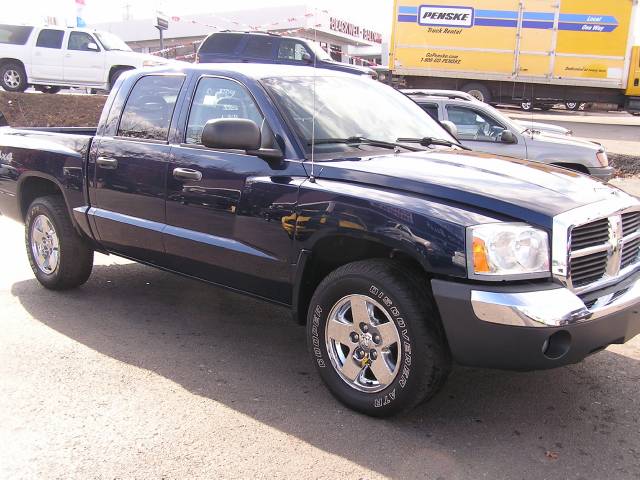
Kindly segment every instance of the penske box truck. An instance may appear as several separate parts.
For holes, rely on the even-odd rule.
[[[640,48],[632,45],[638,7],[637,0],[463,0],[439,0],[431,4],[418,0],[395,0],[389,67],[394,79],[407,88],[430,88],[463,90],[484,101],[495,103],[518,103],[526,110],[534,107],[549,108],[556,103],[563,102],[573,109],[581,102],[599,102],[614,103],[632,112],[640,113]]]

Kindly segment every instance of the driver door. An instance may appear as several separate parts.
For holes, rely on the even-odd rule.
[[[94,37],[87,32],[71,31],[68,37],[66,48],[64,55],[64,80],[68,82],[79,83],[97,84],[102,82],[104,77],[105,58],[105,54]]]
[[[526,159],[527,155],[525,143],[517,136],[518,143],[509,144],[501,142],[501,134],[506,128],[505,126],[484,112],[471,107],[454,105],[446,105],[446,119],[455,124],[458,130],[458,138],[462,144],[476,151],[519,158]]]

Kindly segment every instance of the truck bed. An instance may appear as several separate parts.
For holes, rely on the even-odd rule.
[[[28,183],[22,181],[24,173],[35,173],[38,178],[53,180],[68,197],[70,209],[86,204],[85,198],[86,159],[97,128],[73,127],[44,127],[15,129],[10,127],[1,127],[0,132],[0,213],[20,221],[27,205],[20,205],[14,200],[21,188],[31,188],[35,181],[32,177]]]

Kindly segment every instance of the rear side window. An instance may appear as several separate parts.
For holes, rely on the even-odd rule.
[[[182,76],[153,76],[144,76],[138,80],[131,92],[123,111],[117,135],[123,137],[167,141],[169,129],[177,98],[184,80]]]
[[[64,31],[59,30],[47,29],[43,29],[38,36],[36,44],[37,47],[51,48],[55,49],[59,49],[61,48],[64,35]]]
[[[24,26],[16,26],[12,25],[0,24],[0,44],[25,45],[34,27]]]
[[[251,36],[248,40],[243,52],[244,57],[260,59],[271,59],[273,55],[274,39],[266,36]]]
[[[208,53],[231,54],[236,50],[242,38],[242,35],[236,34],[232,34],[218,33],[210,36],[202,45],[199,52]]]
[[[420,107],[432,117],[433,119],[438,120],[438,106],[435,104],[420,104]]]

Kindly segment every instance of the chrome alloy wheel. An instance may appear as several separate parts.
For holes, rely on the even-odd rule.
[[[396,377],[400,369],[402,352],[399,333],[395,324],[384,308],[370,296],[353,294],[343,297],[331,309],[325,326],[325,335],[327,351],[333,366],[343,381],[356,390],[369,393],[378,392],[390,385]]]
[[[3,79],[5,85],[11,88],[17,88],[20,84],[21,79],[20,74],[18,71],[11,69],[10,70],[6,70],[4,74]]]
[[[59,240],[53,225],[46,215],[38,215],[34,220],[31,227],[31,246],[34,259],[39,269],[44,273],[49,275],[57,270],[59,262]]]

